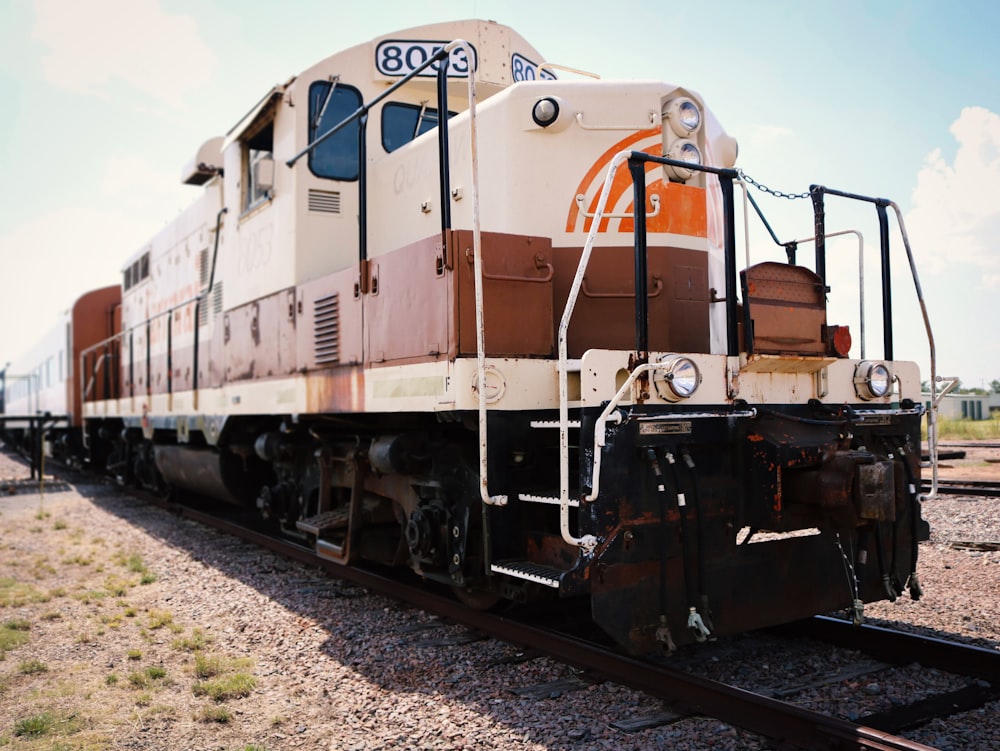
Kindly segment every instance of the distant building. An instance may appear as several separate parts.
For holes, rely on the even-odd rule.
[[[1000,409],[1000,395],[996,394],[983,395],[975,394],[947,394],[940,400],[938,413],[941,418],[952,419],[987,420],[991,417],[990,408]],[[923,393],[922,397],[926,407],[930,410],[930,393]]]

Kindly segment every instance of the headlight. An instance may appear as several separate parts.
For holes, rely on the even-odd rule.
[[[892,383],[892,376],[888,368],[884,363],[876,362],[862,361],[856,368],[854,379],[855,390],[860,399],[867,400],[882,398],[890,392]]]
[[[694,142],[686,139],[682,139],[674,142],[670,147],[666,156],[670,159],[698,165],[702,165],[702,158],[700,150]],[[664,165],[665,170],[669,176],[681,181],[687,181],[693,176],[694,170],[671,165]]]
[[[686,97],[679,97],[670,101],[663,113],[675,134],[680,137],[689,137],[699,129],[702,119],[700,109],[694,101]]]
[[[560,110],[557,100],[550,97],[546,97],[537,101],[533,107],[532,112],[532,117],[535,123],[544,128],[554,123],[558,118]]]
[[[691,397],[698,388],[701,378],[697,365],[689,358],[677,355],[666,355],[660,361],[664,366],[653,371],[652,381],[655,389],[660,398],[673,402]]]

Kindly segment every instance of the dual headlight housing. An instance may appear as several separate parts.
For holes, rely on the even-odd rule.
[[[663,154],[670,159],[696,165],[704,164],[699,137],[703,123],[703,115],[701,107],[691,98],[686,96],[679,96],[667,101],[662,108],[663,134]],[[697,172],[682,166],[664,165],[664,172],[671,181],[688,182]]]

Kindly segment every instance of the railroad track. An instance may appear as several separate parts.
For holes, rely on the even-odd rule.
[[[928,720],[1000,698],[1000,690],[985,682],[1000,675],[1000,652],[867,626],[855,630],[849,623],[829,618],[817,618],[780,629],[785,633],[819,639],[861,650],[884,663],[879,669],[913,662],[976,679],[964,693],[956,692],[853,722],[815,712],[782,700],[794,694],[795,690],[757,693],[694,675],[684,669],[684,660],[646,661],[632,658],[570,634],[560,633],[511,617],[469,609],[453,599],[367,569],[343,566],[316,555],[311,549],[190,507],[161,503],[174,512],[306,564],[322,568],[331,575],[404,602],[477,632],[548,656],[579,669],[595,680],[607,680],[641,691],[668,704],[673,720],[695,715],[709,716],[772,740],[783,748],[899,750],[917,751],[930,748],[893,734]]]
[[[994,481],[952,480],[938,480],[938,493],[944,495],[960,495],[994,497],[1000,497],[1000,482]],[[932,485],[930,479],[924,479],[921,484],[922,492],[927,493],[931,491]]]

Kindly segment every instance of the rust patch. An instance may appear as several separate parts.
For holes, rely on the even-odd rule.
[[[709,300],[707,254],[700,251],[659,246],[649,248],[647,253],[648,287],[649,348],[656,351],[709,352]],[[635,345],[635,305],[633,251],[627,247],[594,247],[568,333],[569,357],[580,357],[586,349],[601,348],[632,350]],[[582,251],[578,248],[558,248],[554,250],[555,265],[555,329],[565,306]]]
[[[306,390],[306,412],[311,414],[361,412],[365,410],[365,393],[364,370],[361,366],[342,366],[305,374]]]

